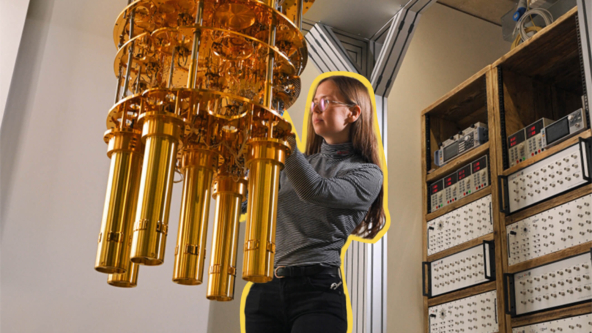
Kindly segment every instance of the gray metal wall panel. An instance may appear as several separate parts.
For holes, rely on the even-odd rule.
[[[338,39],[331,28],[323,24],[319,23],[316,27],[322,33],[321,38],[325,39],[327,44],[333,53],[334,57],[338,57],[340,59],[340,63],[350,72],[356,73],[360,74],[360,71],[356,64],[349,55],[343,45],[343,40]]]
[[[313,27],[305,36],[309,46],[312,46],[315,55],[311,54],[317,67],[320,71],[325,72],[329,69],[329,71],[344,71],[360,73],[350,58],[343,46],[335,43],[339,42],[334,34],[330,34],[330,28],[326,27],[319,23],[316,23]],[[324,65],[321,71],[321,63]]]
[[[316,45],[315,41],[311,39],[313,41],[312,42],[307,39],[307,44],[308,48],[309,58],[318,70],[322,73],[332,71],[332,68],[328,65],[326,64],[324,59],[317,53],[318,45]]]
[[[404,58],[422,11],[426,9],[432,4],[436,2],[435,0],[414,0],[408,2],[393,18],[385,41],[374,69],[371,76],[371,82],[376,94],[383,96],[388,97],[392,85]]]

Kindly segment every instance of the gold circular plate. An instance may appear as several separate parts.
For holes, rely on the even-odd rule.
[[[300,89],[300,79],[296,75],[296,69],[286,56],[273,47],[249,36],[223,29],[193,27],[178,29],[166,28],[157,30],[150,35],[144,33],[127,42],[117,53],[114,64],[114,71],[117,77],[120,70],[124,76],[127,71],[130,50],[133,50],[128,87],[128,91],[136,92],[138,76],[141,72],[139,92],[146,89],[167,86],[170,77],[170,88],[186,87],[190,65],[190,57],[189,50],[196,32],[201,38],[202,42],[198,59],[198,69],[196,89],[217,90],[225,91],[232,95],[240,96],[258,103],[262,103],[261,97],[257,92],[263,91],[267,56],[272,51],[274,55],[274,89],[276,97],[283,103],[283,109],[290,107],[297,99]],[[230,48],[234,47],[244,50],[240,55],[246,59],[230,61],[215,54],[215,40],[234,44],[230,46],[220,46]],[[175,62],[172,76],[170,76],[171,60],[175,51]],[[120,85],[124,84],[122,79]]]
[[[292,21],[284,14],[259,1],[240,2],[236,0],[204,0],[203,18],[201,26],[218,28],[235,31],[242,34],[258,38],[263,42],[268,42],[267,35],[272,18],[276,23],[276,45],[280,52],[284,53],[296,66],[299,75],[306,65],[308,55],[306,43],[303,35]],[[114,44],[119,48],[130,40],[129,31],[130,14],[134,13],[133,33],[132,38],[144,33],[149,33],[162,28],[169,28],[186,27],[195,25],[194,16],[197,10],[198,2],[194,0],[138,0],[127,6],[120,14],[116,21],[113,34]],[[313,3],[309,0],[304,7],[306,9]]]

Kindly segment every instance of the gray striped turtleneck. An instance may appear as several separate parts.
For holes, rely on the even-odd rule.
[[[355,153],[351,142],[330,145],[323,140],[319,154],[304,155],[297,149],[286,159],[285,168],[281,171],[278,197],[275,266],[304,265],[323,263],[334,266],[341,266],[340,252],[349,235],[363,219],[382,188],[383,175],[381,169],[375,164],[365,162],[362,156]],[[246,199],[242,205],[242,212],[246,213]],[[295,139],[289,138],[290,144],[295,147]]]

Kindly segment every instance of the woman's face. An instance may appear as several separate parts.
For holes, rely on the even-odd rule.
[[[349,124],[357,119],[356,112],[352,112],[348,106],[329,102],[323,112],[320,108],[320,100],[324,98],[331,101],[346,102],[339,92],[338,88],[334,82],[327,80],[322,83],[318,86],[314,97],[315,107],[311,111],[312,123],[316,134],[322,136],[328,144],[334,144],[343,143],[349,141]]]

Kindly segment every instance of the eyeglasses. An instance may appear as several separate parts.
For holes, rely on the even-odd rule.
[[[329,103],[345,105],[349,107],[355,106],[356,105],[355,103],[349,104],[351,103],[346,103],[342,102],[329,100],[325,98],[322,98],[318,104],[313,101],[311,103],[311,111],[314,111],[316,105],[317,106],[318,105],[321,111],[325,111],[329,104]]]

